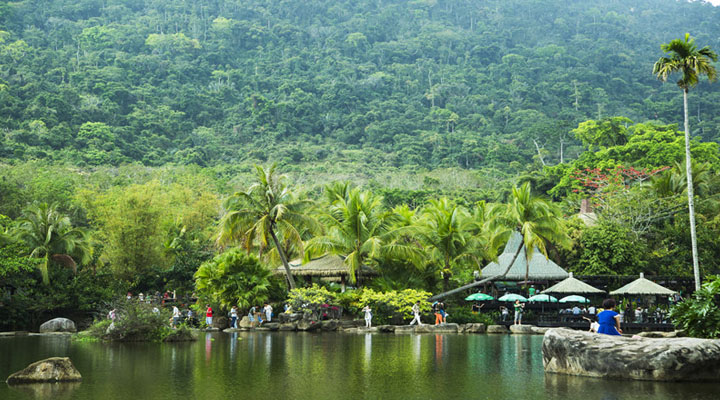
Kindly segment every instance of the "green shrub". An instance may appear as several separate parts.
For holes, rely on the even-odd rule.
[[[720,337],[720,276],[712,276],[702,285],[701,289],[695,292],[692,297],[675,305],[670,311],[669,316],[676,328],[683,330],[690,336],[694,337],[715,339]]]
[[[486,325],[490,325],[495,324],[495,319],[491,313],[481,311],[477,313],[472,312],[469,306],[467,307],[449,307],[445,310],[448,314],[447,323],[454,323],[462,324],[471,323],[483,323]]]
[[[357,300],[351,303],[348,312],[354,313],[358,313],[365,305],[369,305],[373,311],[373,321],[377,324],[385,324],[389,323],[398,324],[404,323],[405,320],[413,317],[412,308],[413,304],[419,301],[421,313],[428,313],[431,309],[431,305],[427,301],[431,293],[419,290],[409,289],[399,291],[377,292],[368,288],[360,290],[357,294]]]
[[[135,301],[122,301],[114,306],[116,317],[114,321],[107,319],[96,320],[85,333],[78,336],[78,340],[87,340],[92,338],[116,341],[177,341],[194,340],[195,338],[189,328],[183,325],[176,329],[170,328],[170,313],[166,310],[155,310],[152,305]]]
[[[314,284],[310,287],[306,288],[297,288],[290,291],[288,300],[293,309],[300,312],[309,311],[314,312],[321,306],[324,304],[334,304],[336,299],[336,294],[330,291],[324,287]]]

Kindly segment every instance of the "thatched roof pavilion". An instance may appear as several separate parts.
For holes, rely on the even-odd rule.
[[[594,294],[605,293],[605,291],[596,288],[573,277],[573,273],[570,273],[568,278],[560,282],[541,292],[544,294],[554,293],[559,294]]]
[[[675,291],[668,289],[645,278],[643,273],[640,273],[640,277],[635,280],[616,290],[610,292],[611,295],[672,295],[676,293]]]
[[[349,271],[347,266],[345,265],[342,257],[337,255],[325,255],[302,264],[302,259],[293,260],[289,262],[292,276],[305,276],[327,278],[337,278],[344,279],[349,277]],[[376,271],[364,265],[361,270],[361,276],[377,275]],[[274,274],[285,274],[285,267],[281,265],[271,271]]]
[[[566,278],[570,275],[565,270],[548,258],[535,247],[530,261],[530,265],[528,277],[529,280],[557,280]],[[506,245],[503,252],[498,258],[497,262],[492,262],[482,269],[482,277],[489,277],[501,275],[507,268],[519,246],[524,246],[522,236],[519,232],[514,232],[511,236]],[[526,267],[527,263],[524,253],[522,249],[506,276],[501,278],[502,280],[515,281],[524,281],[526,277]]]

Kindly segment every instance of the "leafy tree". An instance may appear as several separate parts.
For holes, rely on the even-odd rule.
[[[710,276],[696,292],[689,298],[672,307],[669,315],[675,326],[679,329],[686,331],[689,336],[704,338],[715,339],[720,337],[720,305],[718,302],[718,296],[720,296],[720,276]]]
[[[578,274],[585,275],[634,275],[643,271],[647,261],[646,256],[648,249],[644,247],[644,241],[637,238],[630,230],[625,227],[610,223],[602,223],[585,230],[580,238],[580,258],[576,270]]]
[[[228,243],[234,241],[242,241],[245,248],[250,250],[257,241],[261,252],[268,248],[268,243],[271,239],[285,268],[287,281],[290,289],[294,289],[295,285],[284,249],[278,237],[278,232],[282,232],[282,237],[302,248],[302,239],[298,228],[303,227],[316,228],[317,224],[315,220],[304,213],[310,204],[309,200],[296,198],[285,183],[286,176],[276,174],[277,165],[273,164],[270,168],[266,169],[256,165],[256,182],[245,192],[237,192],[225,201],[226,212],[220,223],[219,243]]]
[[[204,302],[218,304],[225,309],[230,309],[234,304],[242,308],[248,308],[253,305],[260,304],[267,300],[270,283],[270,271],[261,264],[254,255],[248,254],[239,249],[231,249],[202,264],[195,274],[195,284],[199,298]]]
[[[56,204],[39,203],[29,206],[24,210],[14,234],[16,238],[28,247],[30,257],[44,259],[39,266],[44,284],[49,284],[48,270],[51,264],[56,263],[77,270],[77,263],[86,263],[90,261],[92,252],[85,231],[79,228],[73,227],[70,218],[60,213]]]
[[[717,54],[707,46],[698,50],[692,38],[687,32],[684,39],[674,39],[669,43],[661,45],[661,49],[670,56],[662,57],[654,64],[653,73],[661,80],[665,82],[671,74],[679,71],[682,75],[677,84],[683,91],[685,143],[685,156],[689,215],[691,231],[693,262],[693,269],[695,277],[695,284],[696,290],[700,290],[700,279],[695,222],[693,183],[691,166],[690,137],[687,96],[690,88],[696,86],[701,76],[706,75],[710,81],[715,81],[717,72],[712,62],[717,61]]]

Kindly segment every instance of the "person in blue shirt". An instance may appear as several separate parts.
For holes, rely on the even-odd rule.
[[[614,309],[616,305],[615,300],[611,299],[605,299],[602,305],[604,310],[597,315],[599,326],[597,332],[601,334],[614,335],[622,335],[622,330],[620,327],[620,316]]]

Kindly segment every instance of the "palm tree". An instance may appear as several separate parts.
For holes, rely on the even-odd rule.
[[[404,258],[420,264],[420,251],[418,247],[411,244],[395,241],[403,231],[392,227],[396,216],[392,213],[385,210],[382,206],[382,198],[374,195],[368,191],[362,191],[356,188],[334,193],[340,193],[328,207],[327,211],[320,216],[320,220],[324,223],[327,228],[326,234],[309,239],[305,247],[305,258],[322,255],[328,253],[338,255],[344,258],[344,263],[348,268],[351,282],[356,283],[361,273],[361,267],[370,263],[380,257],[389,258]],[[333,191],[333,186],[327,186],[327,192]]]
[[[310,200],[296,198],[285,183],[285,176],[276,174],[276,164],[266,170],[260,166],[255,165],[256,173],[256,182],[245,192],[237,192],[227,199],[224,206],[227,211],[220,223],[220,230],[217,243],[224,244],[240,240],[248,251],[257,244],[261,253],[266,250],[271,239],[284,266],[289,287],[292,291],[295,287],[295,282],[291,273],[286,254],[278,236],[282,238],[284,243],[291,242],[302,250],[302,238],[299,230],[301,226],[313,230],[317,228],[317,221],[303,213],[311,204]]]
[[[466,209],[451,202],[446,197],[439,200],[430,200],[428,206],[422,211],[422,217],[419,222],[420,226],[419,237],[429,250],[429,263],[440,265],[443,279],[443,290],[449,290],[449,280],[455,268],[465,262],[474,261],[478,266],[482,257],[478,258],[476,250],[480,248],[477,238],[470,233],[474,223]]]
[[[508,240],[512,234],[516,232],[522,235],[523,241],[514,254],[503,274],[486,278],[481,280],[435,296],[431,300],[443,297],[481,285],[493,280],[503,278],[509,271],[523,248],[527,262],[526,275],[526,282],[528,281],[529,269],[529,261],[532,257],[535,248],[539,249],[547,258],[547,248],[550,243],[563,246],[569,245],[569,239],[565,231],[558,207],[542,198],[532,195],[530,183],[526,182],[522,186],[513,188],[510,202],[505,205],[502,215],[497,216],[493,224],[498,224],[494,234],[495,238],[490,241],[497,241],[497,236]],[[489,209],[484,212],[491,212]]]
[[[74,228],[69,218],[58,211],[56,204],[41,203],[31,205],[23,210],[22,215],[19,219],[14,235],[17,240],[25,244],[30,250],[29,257],[40,258],[44,260],[40,267],[43,283],[49,285],[48,269],[52,262],[77,270],[77,262],[86,263],[91,259],[91,251],[85,231],[79,228]]]
[[[687,100],[689,89],[696,86],[701,75],[706,75],[710,81],[716,80],[716,70],[711,62],[717,61],[717,54],[707,46],[699,50],[690,36],[687,32],[684,39],[674,39],[669,43],[661,45],[661,49],[670,56],[662,57],[654,64],[653,71],[657,78],[665,82],[672,73],[681,72],[681,78],[676,83],[683,91],[686,168],[688,200],[694,277],[696,290],[700,290],[700,279],[695,222],[694,199],[691,165],[689,120],[688,115],[688,104]]]
[[[520,245],[502,276],[507,274],[518,256],[521,249],[524,249],[526,260],[526,275],[525,279],[527,283],[529,276],[529,265],[535,248],[539,249],[547,259],[547,244],[551,243],[563,246],[568,246],[570,240],[566,234],[560,211],[558,207],[542,198],[531,195],[531,185],[527,182],[521,186],[513,188],[511,200],[507,205],[506,213],[503,218],[505,226],[509,228],[508,237],[515,232],[522,234],[524,246]]]

